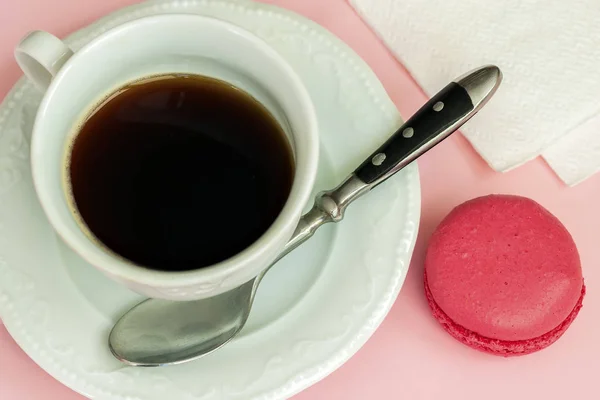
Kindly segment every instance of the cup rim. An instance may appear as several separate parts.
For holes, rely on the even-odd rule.
[[[292,232],[312,192],[317,172],[319,153],[318,124],[315,109],[309,94],[301,79],[284,58],[273,48],[260,38],[249,31],[226,21],[201,15],[183,14],[169,14],[149,16],[130,21],[110,29],[93,39],[76,52],[65,64],[55,77],[45,93],[36,116],[31,143],[31,164],[34,187],[43,210],[57,234],[79,255],[94,266],[115,278],[157,288],[172,288],[212,282],[222,282],[233,275],[247,269],[245,276],[247,281],[269,266],[267,265],[250,271],[249,266],[282,240],[282,235],[287,232]],[[218,263],[198,269],[185,271],[165,271],[150,269],[109,253],[88,239],[84,242],[75,236],[59,214],[52,209],[52,195],[39,189],[41,180],[40,169],[44,167],[35,155],[43,152],[41,136],[43,135],[42,122],[52,100],[53,94],[64,76],[73,64],[79,61],[100,42],[113,35],[121,34],[125,31],[159,21],[177,19],[187,22],[210,24],[243,37],[256,51],[261,53],[282,70],[294,91],[294,95],[302,105],[301,113],[309,128],[301,133],[307,137],[306,152],[303,157],[303,164],[297,157],[294,179],[288,198],[278,216],[268,229],[250,246],[229,258]],[[91,246],[101,252],[89,251]]]

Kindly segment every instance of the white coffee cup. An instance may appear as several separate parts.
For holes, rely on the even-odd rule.
[[[33,180],[41,204],[52,226],[70,247],[90,263],[111,278],[138,292],[151,297],[176,300],[190,300],[210,297],[237,287],[256,276],[274,260],[291,236],[311,193],[318,165],[318,126],[313,104],[299,77],[274,49],[247,31],[226,22],[196,15],[170,14],[139,19],[116,27],[102,34],[74,54],[61,40],[46,32],[34,31],[25,36],[15,50],[15,57],[27,77],[45,93],[36,117],[31,144],[31,156]],[[162,73],[187,73],[213,77],[229,82],[251,94],[273,114],[287,134],[294,152],[295,174],[290,195],[279,216],[268,230],[250,247],[222,262],[208,267],[182,272],[167,272],[148,269],[123,259],[98,245],[82,230],[69,206],[63,180],[68,140],[98,103],[109,94],[131,81]],[[218,193],[206,193],[214,198],[218,208]],[[217,209],[206,212],[235,212]]]

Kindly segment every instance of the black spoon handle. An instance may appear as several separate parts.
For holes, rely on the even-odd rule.
[[[318,194],[312,209],[301,217],[295,231],[283,250],[273,264],[311,237],[319,227],[327,223],[341,221],[349,204],[394,174],[447,137],[473,116],[493,95],[501,82],[502,74],[496,66],[484,66],[468,73],[452,82],[430,100],[376,151],[355,170],[348,178],[335,188]],[[266,268],[255,282],[259,282],[269,268]]]
[[[404,124],[377,150],[355,170],[354,174],[366,184],[377,185],[414,160],[450,135],[472,117],[489,99],[493,95],[500,83],[502,78],[500,70],[494,66],[485,66],[470,72],[450,83],[433,97],[422,107]]]

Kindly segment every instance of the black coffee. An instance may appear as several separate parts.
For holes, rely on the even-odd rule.
[[[93,235],[108,248],[134,263],[157,270],[178,271],[197,269],[222,261],[245,249],[259,238],[276,219],[289,195],[294,173],[293,155],[285,134],[273,116],[259,103],[248,94],[222,81],[198,76],[161,76],[132,84],[120,90],[99,106],[85,122],[73,141],[70,155],[68,174],[73,199],[79,214]]]

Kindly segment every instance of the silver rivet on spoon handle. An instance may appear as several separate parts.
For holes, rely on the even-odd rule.
[[[312,236],[317,229],[325,223],[342,221],[346,209],[350,203],[380,184],[450,135],[472,117],[494,94],[503,78],[500,70],[494,66],[484,66],[462,76],[449,84],[425,104],[378,149],[369,156],[347,179],[334,189],[319,193],[312,209],[301,218],[294,233],[284,249],[272,265]],[[259,276],[235,289],[207,299],[185,302],[149,299],[132,308],[114,325],[109,337],[109,346],[115,357],[128,364],[136,366],[155,366],[177,364],[197,359],[221,347],[237,335],[247,321],[256,291],[269,266]]]

